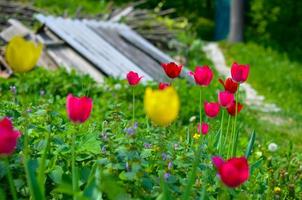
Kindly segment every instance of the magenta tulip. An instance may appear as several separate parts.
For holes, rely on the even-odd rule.
[[[213,102],[205,102],[204,104],[204,108],[205,112],[208,117],[212,118],[216,117],[219,113],[220,109],[219,103]]]
[[[239,186],[249,179],[249,167],[247,159],[244,157],[235,157],[225,161],[221,158],[216,156],[212,158],[212,161],[214,165],[217,169],[220,177],[223,183],[229,187],[233,188]]]
[[[218,96],[218,100],[221,106],[225,108],[226,108],[232,105],[232,104],[234,100],[234,94],[227,91],[223,91],[219,92]]]
[[[242,83],[246,81],[248,77],[249,73],[249,69],[250,69],[249,65],[245,65],[237,64],[235,61],[232,65],[231,69],[231,73],[232,79],[238,83]]]
[[[193,76],[195,80],[196,84],[200,85],[201,86],[208,86],[210,84],[213,77],[213,73],[211,69],[207,66],[201,66],[203,67],[197,66],[194,72],[190,72],[189,75]]]
[[[71,94],[70,93],[67,97],[66,102],[67,113],[70,120],[76,123],[84,123],[89,117],[91,113],[92,109],[93,103],[92,99],[84,96],[85,97],[78,98],[80,97],[75,97]]]
[[[19,131],[15,130],[11,121],[8,117],[4,117],[0,122],[0,156],[7,156],[13,153],[16,147],[17,141],[21,134]]]
[[[199,134],[200,132],[204,135],[206,135],[208,133],[209,129],[209,124],[208,124],[204,122],[203,121],[202,125],[198,124],[198,128],[197,129]]]
[[[127,77],[126,77],[129,84],[129,85],[134,86],[138,84],[143,77],[141,77],[143,76],[139,77],[138,73],[134,72],[135,71],[130,71],[127,75]]]

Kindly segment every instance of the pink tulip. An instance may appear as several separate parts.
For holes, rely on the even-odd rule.
[[[219,113],[220,109],[219,103],[213,102],[205,102],[204,104],[204,108],[205,112],[208,117],[212,118],[216,117]]]
[[[233,188],[239,186],[249,179],[249,167],[247,159],[244,157],[235,157],[225,161],[221,158],[216,156],[212,158],[213,165],[214,164],[218,171],[220,177],[223,183],[229,187]]]
[[[245,65],[237,64],[235,61],[232,65],[231,69],[231,73],[232,79],[238,83],[242,83],[246,81],[248,77],[249,73],[249,69],[250,69],[249,65]]]
[[[231,106],[234,100],[234,94],[227,91],[222,91],[220,92],[219,92],[218,96],[218,100],[221,106],[226,108],[227,107]]]
[[[78,98],[80,97],[75,97],[71,94],[70,93],[67,97],[66,102],[67,113],[70,120],[76,123],[82,123],[86,121],[89,117],[92,110],[93,103],[92,99],[84,96],[85,97]]]
[[[203,86],[208,86],[210,84],[213,77],[213,73],[211,69],[207,66],[202,66],[204,67],[197,66],[194,72],[190,72],[189,75],[193,76],[195,80],[196,84]]]
[[[197,129],[199,134],[200,132],[204,135],[206,135],[208,133],[209,129],[209,125],[207,123],[203,122],[202,125],[198,124],[198,128]]]
[[[16,147],[17,141],[21,134],[19,131],[15,130],[10,119],[7,116],[0,121],[0,156],[7,156],[13,153]]]
[[[127,79],[129,84],[132,86],[134,86],[138,84],[143,77],[141,77],[143,76],[139,77],[138,73],[134,72],[135,71],[130,71],[127,75]]]

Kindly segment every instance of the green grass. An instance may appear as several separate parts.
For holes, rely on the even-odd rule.
[[[105,0],[36,0],[32,2],[34,6],[43,10],[45,10],[50,13],[53,14],[61,15],[65,13],[69,15],[70,16],[74,16],[79,8],[80,10],[81,8],[81,14],[88,14],[90,15],[104,13],[107,8],[107,1]]]
[[[302,63],[294,62],[289,59],[286,54],[281,54],[270,48],[265,48],[254,43],[244,43],[232,44],[222,43],[221,46],[224,52],[228,65],[230,66],[232,62],[236,61],[239,63],[250,64],[251,67],[250,74],[248,81],[259,93],[261,95],[265,96],[266,102],[273,103],[282,109],[282,111],[277,113],[265,113],[251,110],[251,114],[245,117],[248,122],[258,128],[262,133],[263,137],[271,141],[276,141],[283,145],[287,146],[288,144],[284,139],[293,141],[295,145],[301,148],[301,144],[302,140],[300,136],[302,129],[301,125],[302,117],[302,100],[301,96],[302,86]]]

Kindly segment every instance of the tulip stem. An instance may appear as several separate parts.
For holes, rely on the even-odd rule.
[[[238,87],[238,91],[235,96],[235,102],[236,100],[235,109],[235,115],[233,127],[232,136],[232,148],[231,155],[234,156],[235,156],[235,150],[234,152],[235,145],[236,135],[235,137],[236,131],[237,120],[238,110],[238,98],[239,88],[240,84]]]
[[[199,112],[200,116],[200,128],[202,125],[202,87],[200,87],[199,96],[199,102],[200,100],[199,105],[199,110],[200,114]],[[201,135],[201,132],[200,133]]]
[[[135,92],[134,87],[132,87],[132,91],[133,103],[133,114],[132,118],[133,122],[133,126],[134,126],[135,120]]]
[[[227,142],[229,130],[230,123],[231,115],[229,115],[228,118],[227,128],[224,142],[224,148],[227,144]],[[227,155],[228,157],[228,154]]]
[[[5,162],[7,170],[7,177],[9,184],[11,194],[13,198],[13,200],[17,200],[18,199],[17,196],[15,185],[14,185],[12,173],[9,165],[9,161],[7,157],[5,158]]]
[[[75,164],[75,159],[76,155],[75,150],[75,144],[76,136],[74,132],[72,135],[72,181],[73,195],[73,199],[76,200],[76,196],[75,194],[77,191],[77,178]],[[77,127],[77,131],[79,129],[78,125]]]
[[[222,138],[223,130],[224,116],[224,110],[222,110],[221,123],[220,127],[220,131],[219,140],[217,148],[219,153],[219,155],[221,155],[222,145]]]
[[[41,192],[42,190],[44,195],[44,186],[45,178],[44,180],[45,172],[45,165],[47,152],[49,151],[50,143],[50,131],[49,129],[47,136],[47,143],[42,156],[41,160],[41,164],[39,170],[39,174],[38,179],[40,183],[41,188]]]

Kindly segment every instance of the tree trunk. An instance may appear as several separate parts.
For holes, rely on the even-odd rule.
[[[228,38],[228,41],[233,42],[239,42],[243,40],[243,22],[244,4],[244,0],[232,0],[231,6],[230,25],[230,30]]]

